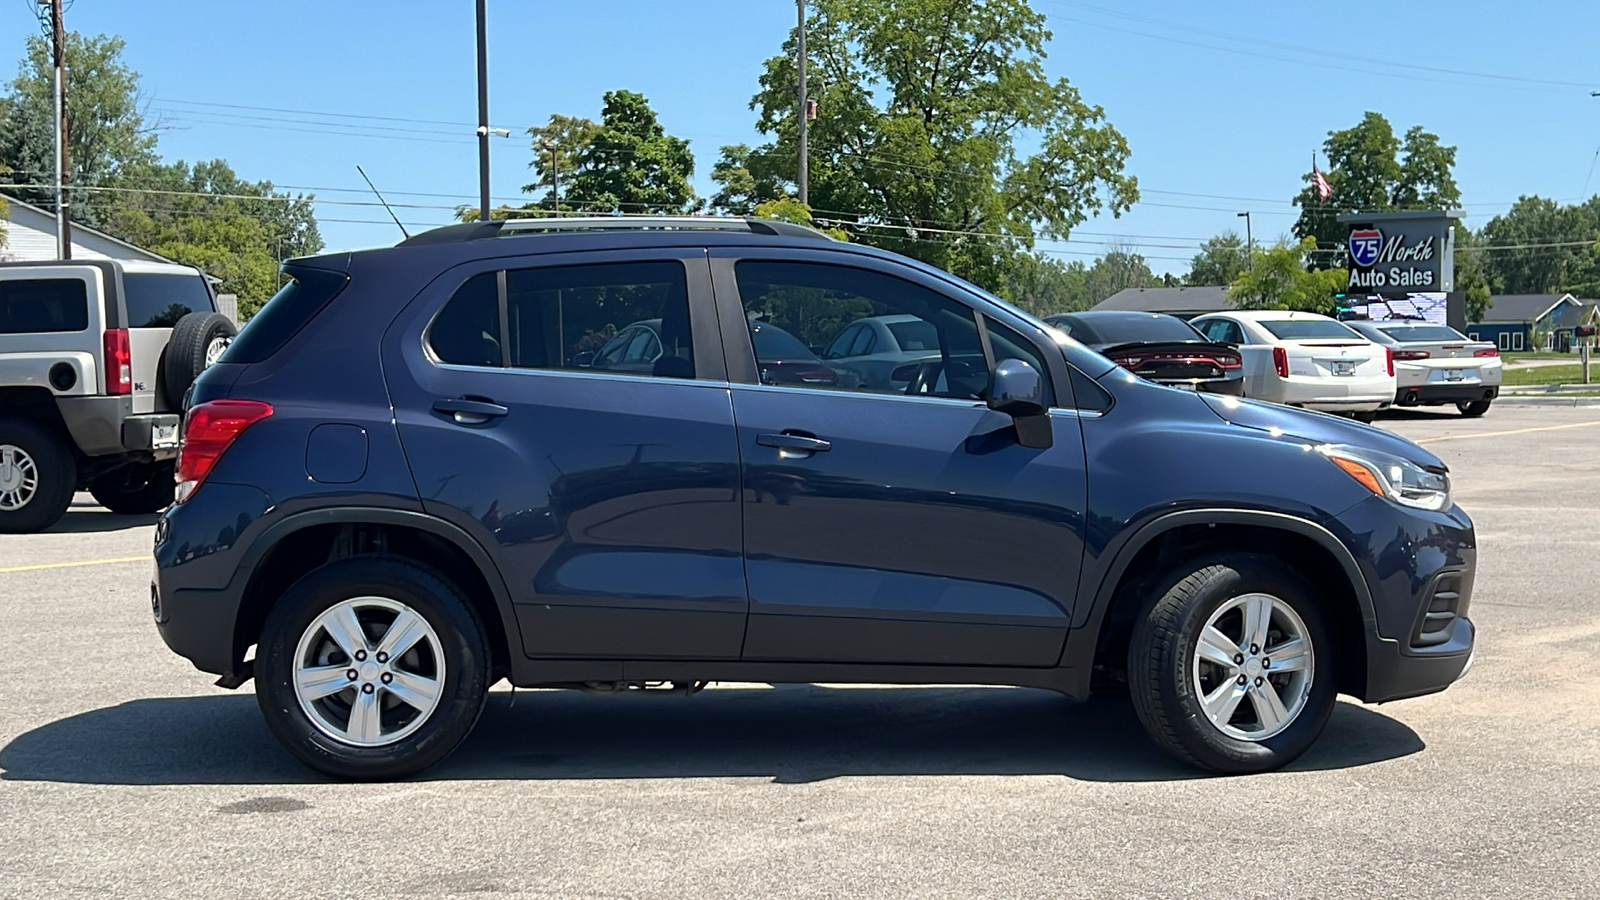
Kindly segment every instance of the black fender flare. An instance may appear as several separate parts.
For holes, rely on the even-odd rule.
[[[519,655],[522,647],[520,631],[509,591],[500,570],[484,547],[465,530],[446,520],[423,512],[396,508],[351,506],[322,508],[291,514],[272,524],[253,540],[244,554],[239,569],[246,585],[253,579],[260,561],[284,539],[309,527],[334,524],[381,524],[411,528],[437,536],[461,550],[477,568],[489,587],[500,618],[501,629],[513,658]]]
[[[1368,643],[1390,640],[1377,636],[1375,607],[1370,588],[1353,554],[1333,533],[1319,524],[1298,516],[1270,511],[1229,508],[1207,508],[1170,512],[1156,517],[1132,530],[1112,554],[1110,563],[1105,567],[1092,594],[1092,599],[1085,619],[1070,632],[1062,663],[1080,672],[1081,696],[1087,696],[1089,679],[1104,619],[1117,589],[1132,562],[1143,549],[1164,534],[1184,526],[1213,524],[1248,525],[1290,532],[1309,539],[1329,553],[1344,572],[1359,606]]]

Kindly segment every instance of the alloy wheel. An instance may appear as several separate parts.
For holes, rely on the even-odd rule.
[[[0,511],[9,512],[19,510],[27,505],[38,492],[39,476],[37,465],[31,456],[20,447],[10,444],[0,444]]]
[[[384,597],[366,596],[343,600],[320,614],[303,632],[293,658],[293,689],[301,707],[317,730],[337,741],[360,747],[381,747],[400,741],[424,725],[440,704],[446,673],[440,637],[419,613],[402,603]]]
[[[1228,737],[1250,741],[1264,741],[1287,729],[1306,707],[1314,675],[1313,647],[1306,624],[1287,602],[1269,594],[1252,593],[1230,599],[1213,612],[1200,632],[1191,665],[1194,690],[1210,723]]]

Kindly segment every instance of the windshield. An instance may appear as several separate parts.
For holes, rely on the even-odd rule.
[[[816,356],[795,337],[782,329],[766,323],[751,323],[751,332],[756,356],[760,360],[816,360]]]
[[[1138,316],[1102,316],[1073,322],[1074,331],[1082,323],[1091,325],[1093,332],[1099,335],[1099,343],[1116,344],[1132,342],[1187,341],[1203,340],[1202,336],[1191,326],[1176,318],[1163,315],[1142,315]]]
[[[1260,325],[1280,340],[1334,339],[1348,339],[1367,340],[1352,329],[1334,320],[1328,319],[1308,319],[1270,320],[1259,321]]]
[[[887,325],[901,351],[916,351],[939,350],[940,346],[937,330],[933,324],[924,320],[891,323]]]
[[[1437,325],[1426,324],[1421,325],[1385,326],[1378,328],[1382,333],[1399,342],[1430,341],[1466,341],[1465,337],[1449,327]]]

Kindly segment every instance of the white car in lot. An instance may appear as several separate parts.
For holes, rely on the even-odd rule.
[[[1397,388],[1393,359],[1387,349],[1333,318],[1312,313],[1276,310],[1252,310],[1210,314],[1193,319],[1190,323],[1211,341],[1238,344],[1244,367],[1244,396],[1322,411],[1348,414],[1367,422],[1394,402]]]
[[[1346,323],[1366,337],[1388,348],[1394,357],[1397,382],[1396,405],[1405,406],[1454,404],[1464,416],[1474,417],[1483,415],[1497,396],[1502,382],[1503,364],[1495,343],[1472,340],[1447,326],[1418,321],[1388,320],[1384,321],[1353,321]]]

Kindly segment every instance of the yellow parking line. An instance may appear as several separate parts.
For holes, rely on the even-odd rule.
[[[114,558],[30,565],[0,568],[0,573],[7,573],[99,565],[150,561],[152,558],[149,554],[141,556]]]
[[[1414,443],[1425,444],[1446,441],[1485,437],[1504,436],[1585,427],[1600,426],[1600,421],[1590,421],[1592,422],[1571,423],[1559,425],[1535,427],[1493,432],[1453,435],[1418,440]]]

